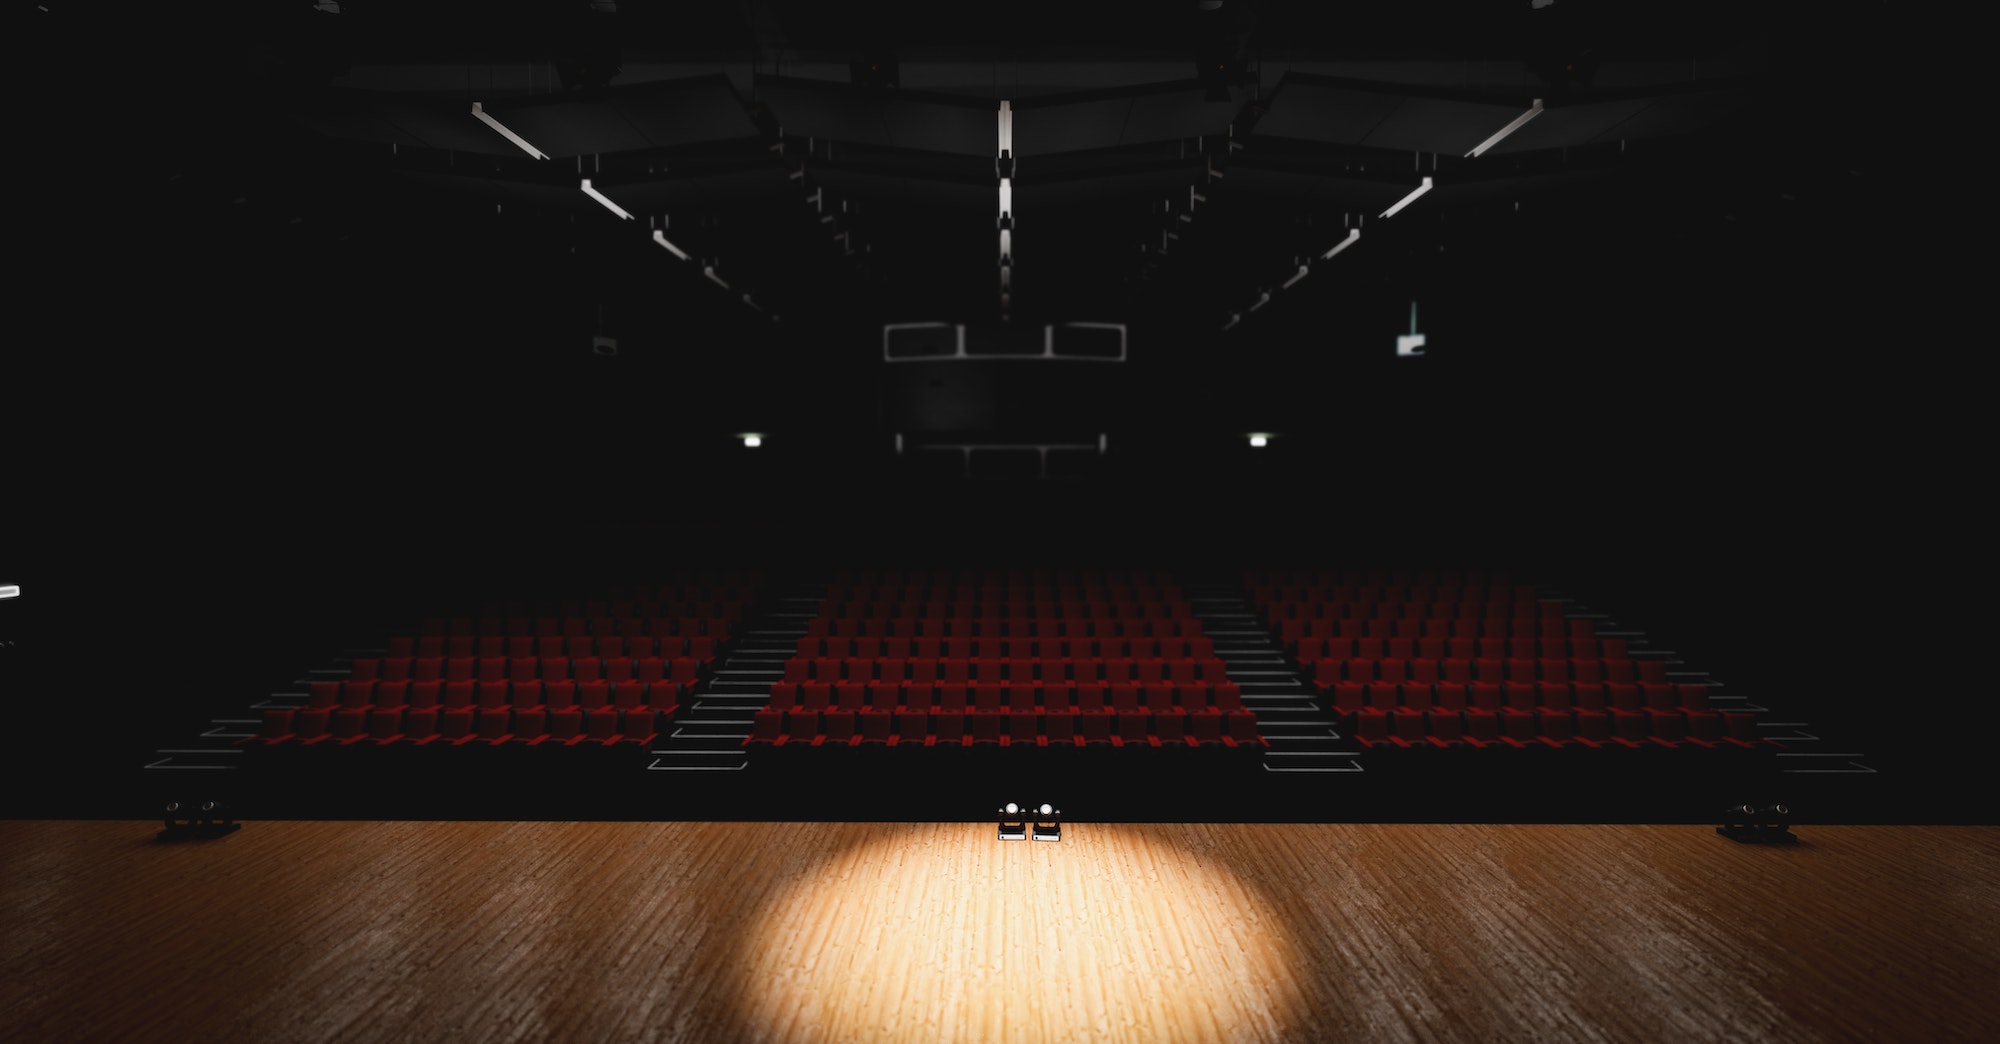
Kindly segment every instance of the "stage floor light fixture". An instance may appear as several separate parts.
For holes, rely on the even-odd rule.
[[[1017,802],[1008,802],[997,810],[999,840],[1024,840],[1027,836],[1027,817],[1023,808]]]
[[[1032,831],[1033,839],[1037,841],[1060,841],[1062,836],[1061,819],[1061,810],[1048,803],[1043,803],[1035,809]]]

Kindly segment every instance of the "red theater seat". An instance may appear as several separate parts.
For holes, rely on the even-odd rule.
[[[929,733],[929,712],[920,708],[900,707],[893,711],[895,727],[894,742],[899,745],[932,745],[932,738]]]
[[[1230,738],[1239,744],[1266,745],[1256,728],[1254,713],[1246,709],[1239,709],[1226,713]]]
[[[405,712],[402,728],[404,737],[422,744],[429,742],[437,737],[440,712],[436,705],[427,707],[413,707]]]
[[[589,708],[584,714],[586,734],[588,740],[600,743],[612,743],[619,737],[619,713],[617,709],[608,705],[600,705]]]
[[[470,706],[447,707],[439,716],[438,722],[439,734],[447,742],[463,742],[473,737],[476,723],[475,712]]]
[[[491,743],[501,742],[511,737],[510,724],[510,711],[504,708],[481,707],[477,712],[476,737]]]

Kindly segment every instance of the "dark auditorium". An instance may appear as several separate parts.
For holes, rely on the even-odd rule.
[[[1968,319],[1981,203],[1952,170],[1977,120],[1946,111],[1945,21],[1890,5],[1570,0],[1109,0],[1056,4],[770,0],[266,0],[136,5],[40,0],[14,5],[16,336],[0,369],[0,699],[9,740],[0,823],[0,1040],[23,1041],[1297,1042],[2000,1041],[2000,822],[1987,791],[2000,719],[1980,666],[1986,574]]]

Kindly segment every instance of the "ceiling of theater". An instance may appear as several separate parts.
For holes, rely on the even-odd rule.
[[[884,324],[926,322],[1034,330],[1075,322],[1128,324],[1132,362],[1225,360],[1275,386],[1300,365],[1346,359],[1394,367],[1398,336],[1425,331],[1432,363],[1514,347],[1654,311],[1679,330],[1723,322],[1746,260],[1779,246],[1809,261],[1861,210],[1872,164],[1825,147],[1829,134],[1888,103],[1815,74],[1850,57],[1756,6],[1586,2],[1332,4],[1291,0],[984,5],[803,2],[307,1],[213,5],[156,16],[159,46],[136,59],[150,120],[114,132],[153,149],[145,164],[114,175],[164,229],[326,293],[385,328],[448,322],[441,302],[480,302],[491,330],[587,346],[594,334],[619,337],[629,358],[704,330],[705,351],[831,375],[832,360],[880,361]],[[78,54],[111,37],[145,39],[102,8],[53,4]],[[1004,262],[1000,223],[1000,105],[1011,110],[1011,197]]]

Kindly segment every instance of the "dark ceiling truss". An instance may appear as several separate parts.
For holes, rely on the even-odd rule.
[[[1313,265],[1346,253],[1349,263],[1359,263],[1369,252],[1349,253],[1366,236],[1395,238],[1413,223],[1402,218],[1414,208],[1456,209],[1521,198],[1612,171],[1624,160],[1627,140],[1695,134],[1728,116],[1764,85],[1757,77],[1595,93],[1556,105],[1470,91],[1400,86],[1299,74],[1285,77],[1267,105],[1253,106],[1252,133],[1230,143],[1236,184],[1267,204],[1279,201],[1307,226],[1329,228],[1319,242],[1298,242],[1289,258],[1251,261],[1246,267],[1252,283],[1220,322],[1221,332],[1231,331],[1312,274]],[[1338,234],[1322,218],[1341,213]]]
[[[320,90],[299,105],[299,119],[326,135],[387,143],[401,173],[486,201],[610,216],[606,204],[580,191],[582,181],[689,258],[709,282],[738,289],[716,261],[722,250],[766,281],[773,300],[826,295],[834,283],[868,282],[870,307],[897,321],[915,309],[1004,316],[1016,298],[1053,318],[1083,301],[1099,312],[1213,314],[1234,326],[1327,263],[1356,264],[1404,232],[1417,237],[1435,212],[1533,197],[1613,167],[1609,143],[1694,134],[1728,116],[1756,85],[1727,79],[1615,90],[1552,83],[1512,90],[1470,90],[1286,71],[1273,87],[1258,83],[1237,38],[1193,79],[1006,97],[1012,141],[996,147],[996,118],[1007,91],[996,81],[990,94],[896,87],[895,46],[868,47],[868,35],[825,11],[767,2],[738,13],[758,66],[748,81],[718,75],[494,98],[475,117],[462,101],[415,94]],[[803,39],[829,34],[830,51],[859,62],[848,83],[767,73]],[[1431,190],[1386,221],[1382,215],[1428,179]],[[759,234],[728,243],[718,227],[726,213],[734,235],[753,227]],[[790,241],[800,228],[826,248],[802,251]],[[1009,205],[995,217],[995,181],[1005,178]],[[757,208],[785,215],[788,231]],[[977,84],[972,61],[962,86]]]
[[[326,89],[300,105],[293,116],[324,135],[374,140],[373,155],[399,178],[493,205],[497,214],[510,205],[579,215],[594,212],[642,227],[673,258],[754,309],[766,311],[769,303],[722,271],[721,256],[726,246],[739,261],[758,247],[729,241],[706,216],[715,210],[789,198],[801,224],[852,251],[845,229],[828,227],[827,196],[806,183],[801,162],[787,158],[775,124],[759,109],[744,104],[724,77],[712,76],[578,94],[539,96],[465,107],[442,99]]]

